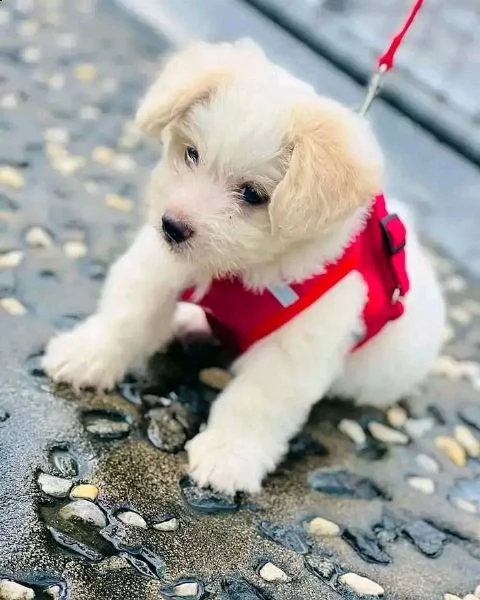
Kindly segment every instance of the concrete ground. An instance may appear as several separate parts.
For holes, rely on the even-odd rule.
[[[478,174],[471,166],[380,103],[372,114],[392,164],[392,189],[407,199],[416,210],[449,299],[449,323],[444,351],[428,384],[413,397],[385,412],[340,402],[319,403],[306,429],[292,444],[290,455],[257,498],[225,498],[195,488],[184,476],[186,460],[181,447],[203,422],[216,390],[198,380],[204,367],[225,366],[216,346],[172,348],[168,358],[154,361],[148,382],[127,381],[110,395],[79,393],[49,383],[38,365],[42,347],[55,329],[69,327],[93,309],[107,266],[127,244],[139,221],[142,190],[159,148],[140,140],[130,121],[135,104],[155,70],[159,57],[182,38],[196,19],[196,35],[213,38],[237,35],[243,26],[276,55],[330,92],[350,102],[361,94],[355,86],[279,30],[255,19],[248,8],[220,26],[223,3],[205,19],[193,13],[180,21],[171,1],[162,2],[160,34],[139,23],[111,2],[44,0],[11,4],[3,0],[0,12],[0,431],[0,600],[64,598],[74,600],[192,598],[243,600],[345,599],[454,600],[474,594],[480,582],[480,403],[480,287],[472,275],[480,266],[475,223]],[[178,0],[176,11],[187,5]]]

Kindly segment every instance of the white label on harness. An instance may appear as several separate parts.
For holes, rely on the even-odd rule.
[[[292,305],[298,301],[299,297],[295,291],[289,286],[285,285],[275,285],[267,287],[269,290],[279,303],[284,307],[288,307]]]

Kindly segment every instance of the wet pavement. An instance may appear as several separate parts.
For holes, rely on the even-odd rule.
[[[270,600],[329,599],[455,600],[474,593],[480,581],[480,286],[435,248],[429,246],[449,298],[449,321],[444,352],[428,384],[413,397],[384,412],[333,400],[320,403],[303,433],[292,442],[290,455],[259,496],[227,498],[197,487],[185,475],[186,457],[181,447],[200,429],[223,378],[203,369],[228,366],[218,347],[207,342],[172,347],[167,358],[155,358],[146,381],[125,381],[113,394],[76,393],[64,386],[52,386],[38,365],[43,346],[55,329],[69,327],[92,310],[108,265],[129,242],[140,219],[142,189],[159,149],[142,141],[130,121],[136,102],[168,44],[107,1],[99,3],[93,16],[91,3],[41,0],[0,6],[0,373],[0,599],[175,599]]]

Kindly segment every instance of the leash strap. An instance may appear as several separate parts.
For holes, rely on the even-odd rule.
[[[381,86],[384,75],[393,68],[396,53],[399,47],[402,43],[408,31],[412,25],[422,5],[424,0],[416,0],[413,5],[402,28],[394,37],[385,53],[379,59],[377,63],[377,67],[370,80],[364,102],[360,110],[360,115],[365,116],[374,100]]]

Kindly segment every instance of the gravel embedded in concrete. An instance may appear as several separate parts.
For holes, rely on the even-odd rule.
[[[82,499],[78,499],[71,502],[63,507],[59,511],[59,517],[68,521],[79,521],[101,528],[107,526],[107,521],[105,515],[99,507],[90,501]]]
[[[316,517],[307,522],[307,529],[308,533],[312,535],[325,536],[338,536],[340,533],[340,527],[335,523],[327,519],[320,517]]]
[[[34,591],[30,588],[10,580],[6,579],[0,579],[0,596],[1,600],[33,600],[35,596]]]
[[[379,441],[389,444],[394,444],[403,445],[408,444],[409,440],[408,436],[401,432],[386,426],[378,422],[372,421],[368,424],[368,428],[372,436]]]
[[[272,563],[267,561],[259,570],[259,574],[261,578],[268,582],[280,582],[285,583],[291,580],[290,579],[289,576],[281,569]]]
[[[350,419],[342,419],[338,426],[339,431],[340,431],[351,439],[354,443],[358,445],[362,445],[366,443],[366,435],[363,429],[358,422]]]
[[[435,439],[435,444],[455,465],[459,466],[463,466],[466,464],[467,456],[465,451],[463,447],[454,438],[447,436],[437,436]]]
[[[384,593],[384,589],[377,583],[367,578],[354,573],[345,573],[339,577],[339,582],[350,589],[355,593],[362,596],[366,596],[381,597]]]
[[[121,511],[116,513],[116,517],[125,524],[130,526],[135,527],[146,529],[147,528],[147,524],[144,518],[136,512],[126,510],[128,511]]]
[[[38,484],[41,490],[45,493],[51,496],[58,498],[62,498],[67,497],[69,493],[72,486],[72,482],[70,480],[58,477],[43,473],[40,473],[38,477]]]

